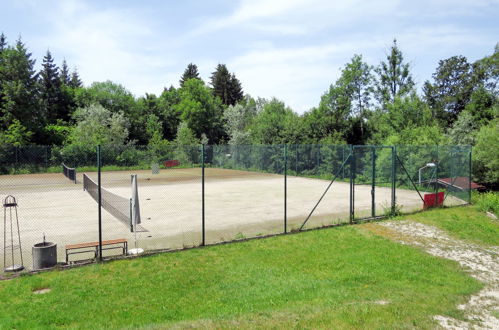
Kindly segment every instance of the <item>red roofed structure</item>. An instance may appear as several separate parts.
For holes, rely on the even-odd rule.
[[[475,190],[481,190],[485,189],[485,187],[474,182],[470,182],[470,178],[468,177],[457,177],[455,178],[444,178],[438,179],[438,183],[444,186],[446,186],[459,189],[460,190],[474,189]]]

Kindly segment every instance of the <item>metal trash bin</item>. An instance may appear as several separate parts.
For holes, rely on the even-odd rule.
[[[57,262],[57,244],[50,242],[44,242],[35,244],[32,248],[33,266],[34,271],[35,270],[50,268],[56,266]]]

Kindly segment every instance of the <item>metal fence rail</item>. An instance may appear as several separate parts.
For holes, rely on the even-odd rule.
[[[208,145],[182,146],[169,144],[158,146],[116,145],[90,146],[37,146],[0,148],[0,198],[10,195],[17,197],[19,211],[20,237],[26,250],[22,251],[30,264],[31,247],[44,237],[57,244],[58,262],[63,262],[67,246],[96,244],[99,253],[81,254],[81,258],[110,258],[117,249],[102,247],[115,241],[135,241],[133,245],[147,251],[183,248],[304,230],[326,226],[351,223],[398,214],[412,212],[433,206],[448,206],[468,204],[471,198],[471,146],[373,146],[329,145]],[[97,183],[97,191],[106,186],[106,192],[122,196],[131,196],[130,179],[132,174],[137,174],[140,205],[143,231],[133,233],[101,205],[101,199],[94,200],[82,190],[83,174]],[[66,179],[61,168],[61,162],[74,171],[74,183]]]

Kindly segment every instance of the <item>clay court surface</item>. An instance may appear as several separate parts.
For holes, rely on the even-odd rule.
[[[83,190],[82,174],[78,173],[76,185],[61,174],[6,175],[0,176],[0,198],[12,194],[18,201],[18,210],[24,261],[25,266],[31,267],[31,246],[42,241],[44,234],[47,240],[58,244],[58,261],[65,261],[64,245],[98,241],[97,203]],[[127,198],[131,197],[130,174],[137,174],[142,226],[148,231],[137,233],[138,246],[147,250],[156,249],[172,249],[199,245],[201,241],[201,216],[202,212],[201,169],[197,168],[161,170],[160,174],[151,175],[151,171],[124,171],[102,172],[102,185],[110,191]],[[272,174],[213,168],[205,168],[205,197],[206,241],[211,243],[282,232],[284,219],[284,176]],[[299,228],[330,182],[326,180],[287,176],[287,204],[288,230]],[[307,224],[305,228],[348,222],[349,202],[349,182],[335,182]],[[103,239],[127,238],[130,247],[134,247],[134,236],[126,225],[103,210],[102,217]],[[355,216],[364,217],[371,215],[371,185],[355,185]],[[398,204],[403,206],[403,212],[422,209],[422,202],[416,191],[398,189],[396,195]],[[383,215],[391,200],[391,188],[376,187],[376,215]],[[87,173],[96,182],[98,173]],[[75,257],[79,259],[93,256],[83,254]]]

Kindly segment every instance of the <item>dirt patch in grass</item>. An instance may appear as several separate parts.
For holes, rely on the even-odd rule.
[[[495,246],[486,247],[456,239],[447,235],[444,231],[432,226],[408,220],[403,221],[390,221],[366,224],[365,228],[376,234],[399,242],[403,244],[420,247],[432,255],[456,261],[472,276],[481,281],[486,285],[480,292],[470,297],[469,301],[464,304],[458,306],[458,309],[464,311],[467,318],[466,322],[451,317],[439,315],[434,317],[442,327],[449,329],[461,329],[480,328],[499,329],[498,313],[499,309],[499,247]]]

